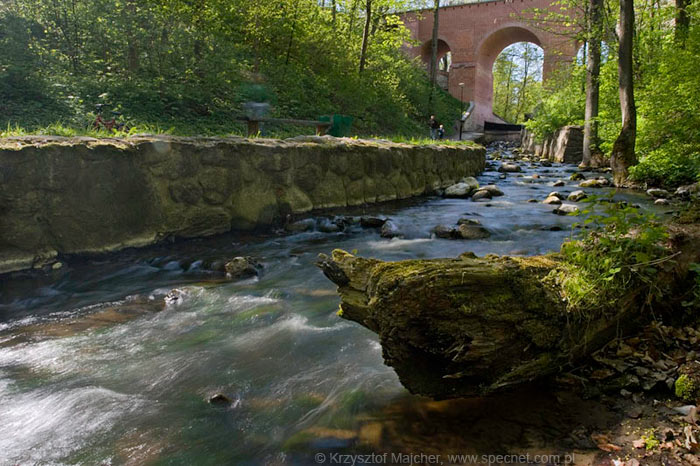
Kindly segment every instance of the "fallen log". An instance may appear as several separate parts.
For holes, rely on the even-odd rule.
[[[559,263],[556,255],[528,257],[501,257],[490,255],[480,259],[468,252],[455,259],[410,260],[398,262],[388,262],[358,257],[341,250],[334,250],[331,257],[321,254],[317,264],[328,278],[339,286],[341,317],[361,324],[379,335],[385,363],[394,368],[404,386],[412,393],[439,399],[485,395],[556,373],[570,366],[618,336],[630,332],[652,319],[653,312],[643,311],[648,295],[647,290],[636,288],[625,293],[609,308],[590,316],[576,315],[568,311],[556,281],[544,279]],[[655,286],[669,285],[667,299],[653,307],[657,313],[662,306],[672,306],[681,293],[679,287],[689,288],[688,265],[700,259],[700,233],[675,235],[675,248],[679,259],[664,264]]]

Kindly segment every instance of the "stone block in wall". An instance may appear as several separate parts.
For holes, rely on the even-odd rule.
[[[572,164],[579,164],[582,160],[583,138],[583,126],[566,126],[558,130],[552,141],[553,146],[548,159],[554,162]]]

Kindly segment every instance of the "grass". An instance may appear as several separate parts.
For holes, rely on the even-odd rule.
[[[225,137],[237,136],[246,138],[246,128],[242,122],[233,122],[228,128],[222,125],[213,127],[203,128],[191,125],[176,125],[165,128],[157,124],[144,124],[130,125],[129,132],[97,130],[89,126],[83,127],[63,124],[60,121],[47,126],[30,128],[8,123],[5,129],[0,130],[0,138],[31,136],[47,136],[109,138],[126,138],[136,135],[150,134],[155,135]],[[446,139],[440,140],[433,140],[429,138],[411,137],[400,135],[381,136],[373,135],[369,139],[383,139],[398,143],[416,145],[438,145],[458,147],[478,147],[474,141],[458,141]],[[264,134],[257,137],[283,139],[303,135],[309,135],[314,134],[314,128],[308,126],[286,125],[268,125]],[[359,139],[363,136],[353,136]]]
[[[480,145],[470,140],[463,140],[463,141],[447,139],[435,140],[428,138],[407,137],[402,135],[394,135],[386,137],[378,136],[373,136],[373,138],[383,139],[387,139],[393,142],[398,143],[417,145],[433,145],[456,146],[463,146],[476,147]]]

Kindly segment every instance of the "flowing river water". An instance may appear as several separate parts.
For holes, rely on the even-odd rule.
[[[487,201],[431,197],[369,207],[348,214],[388,215],[405,235],[403,239],[383,239],[376,230],[355,226],[342,233],[307,232],[290,235],[244,236],[233,234],[125,252],[95,259],[71,260],[62,269],[42,275],[31,274],[0,277],[0,464],[189,464],[292,465],[318,464],[320,456],[336,452],[501,453],[512,451],[564,451],[568,444],[558,444],[566,417],[552,408],[551,397],[536,389],[508,397],[439,403],[406,393],[391,369],[383,365],[379,342],[372,332],[335,316],[339,302],[333,286],[314,265],[317,254],[339,248],[387,260],[457,256],[464,252],[530,255],[555,251],[570,234],[574,218],[551,214],[553,207],[540,203],[550,191],[572,192],[579,183],[568,181],[574,166],[535,167],[523,162],[524,171],[501,180],[495,170],[478,177],[480,184],[495,183],[506,195]],[[265,268],[261,277],[233,282],[205,270],[201,265],[215,259],[229,259],[242,254],[260,259]],[[430,230],[437,224],[453,225],[462,217],[476,218],[493,233],[489,239],[468,241],[431,238]],[[622,191],[615,196],[654,209],[643,195]],[[206,402],[215,393],[223,393],[233,401],[229,406]],[[585,411],[608,415],[602,407],[588,406]],[[557,179],[567,180],[566,187],[552,188]]]

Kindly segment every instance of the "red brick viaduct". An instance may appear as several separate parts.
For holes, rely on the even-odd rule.
[[[509,45],[524,41],[534,43],[544,50],[543,76],[545,80],[564,63],[570,63],[576,56],[578,45],[575,40],[562,34],[553,32],[550,27],[542,27],[532,20],[532,9],[536,8],[559,12],[559,6],[553,5],[553,0],[489,0],[476,3],[441,7],[439,19],[438,59],[451,52],[451,64],[447,78],[447,90],[459,100],[462,94],[460,83],[464,83],[464,102],[474,101],[475,106],[468,123],[468,130],[482,130],[485,121],[502,122],[492,112],[493,86],[492,67],[500,52]],[[426,64],[430,62],[433,21],[433,13],[430,9],[405,13],[400,17],[419,45],[407,49],[409,55],[422,58]]]

